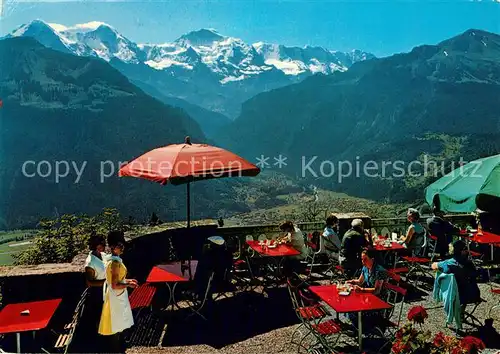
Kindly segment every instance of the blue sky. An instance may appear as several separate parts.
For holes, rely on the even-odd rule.
[[[181,0],[136,2],[98,2],[94,1],[74,2],[37,2],[33,3],[5,0],[4,16],[0,23],[0,31],[3,35],[21,24],[37,18],[66,25],[94,21],[102,21],[110,24],[133,41],[159,43],[174,40],[184,33],[204,27],[214,28],[223,34],[241,38],[250,43],[261,41],[299,46],[310,45],[322,46],[335,50],[363,49],[380,56],[407,51],[419,44],[434,44],[471,28],[482,29],[500,34],[500,3],[493,1],[389,1],[320,1],[316,0],[274,1],[227,0],[221,1]]]

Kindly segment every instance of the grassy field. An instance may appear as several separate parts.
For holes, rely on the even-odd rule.
[[[277,223],[286,219],[290,219],[297,222],[316,221],[324,220],[327,214],[331,212],[338,213],[360,212],[364,213],[372,218],[385,218],[396,217],[403,210],[404,212],[409,205],[405,204],[384,204],[361,198],[351,197],[346,194],[317,189],[317,202],[313,196],[309,193],[291,193],[275,196],[276,200],[284,201],[283,205],[262,209],[257,209],[250,212],[236,215],[225,220],[227,226],[258,224]],[[317,213],[316,217],[312,217],[311,213]]]
[[[12,255],[30,247],[30,242],[29,238],[22,240],[15,240],[23,237],[26,235],[30,236],[34,233],[30,230],[15,230],[13,231],[0,231],[0,241],[7,240],[12,240],[12,241],[5,243],[0,244],[0,265],[9,265],[13,264],[13,259]]]

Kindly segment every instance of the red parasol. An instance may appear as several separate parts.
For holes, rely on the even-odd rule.
[[[257,176],[261,172],[258,167],[235,154],[221,148],[203,144],[192,144],[187,136],[184,144],[174,144],[152,150],[121,167],[119,171],[119,176],[128,176],[142,178],[162,184],[170,183],[174,185],[187,184],[187,226],[190,227],[190,183],[195,181],[216,178],[250,176]]]

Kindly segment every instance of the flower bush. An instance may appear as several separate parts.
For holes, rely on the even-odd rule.
[[[465,336],[460,343],[460,347],[463,350],[459,353],[470,353],[474,354],[478,353],[482,350],[485,349],[485,345],[482,340],[479,339],[475,337],[469,336]]]
[[[485,349],[485,345],[480,339],[470,336],[465,337],[461,340],[453,336],[448,336],[440,332],[432,338],[430,331],[425,331],[421,328],[428,316],[426,310],[421,306],[415,306],[410,309],[407,317],[410,322],[397,331],[395,340],[392,347],[391,353],[396,354],[418,354],[422,353],[441,354],[476,354]],[[414,328],[417,323],[419,325],[419,329]]]
[[[407,317],[409,321],[420,324],[423,324],[428,317],[428,315],[424,307],[420,306],[414,306],[409,310],[408,315]]]

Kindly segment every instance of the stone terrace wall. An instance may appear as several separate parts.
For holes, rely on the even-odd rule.
[[[277,224],[271,225],[260,225],[218,228],[214,225],[199,226],[189,229],[176,229],[135,236],[129,243],[123,258],[130,272],[129,276],[136,278],[141,282],[145,281],[148,273],[154,265],[177,259],[197,258],[201,251],[203,242],[210,236],[217,235],[223,236],[234,251],[238,251],[247,239],[255,239],[273,238],[280,232]],[[85,286],[83,271],[84,254],[76,257],[72,264],[48,264],[36,266],[0,267],[0,285],[3,298],[2,303],[7,303],[63,297],[68,304],[76,303],[75,299],[79,297]],[[393,232],[403,233],[409,225],[405,218],[381,219],[371,219],[363,214],[339,214],[341,234],[348,229],[350,223],[353,218],[362,218],[365,222],[365,226],[378,234],[389,235]],[[447,216],[449,220],[458,225],[464,226],[470,224],[474,225],[475,220],[472,215],[459,215],[457,216]],[[312,223],[298,223],[299,228],[305,232],[321,231],[325,225],[322,221]]]

